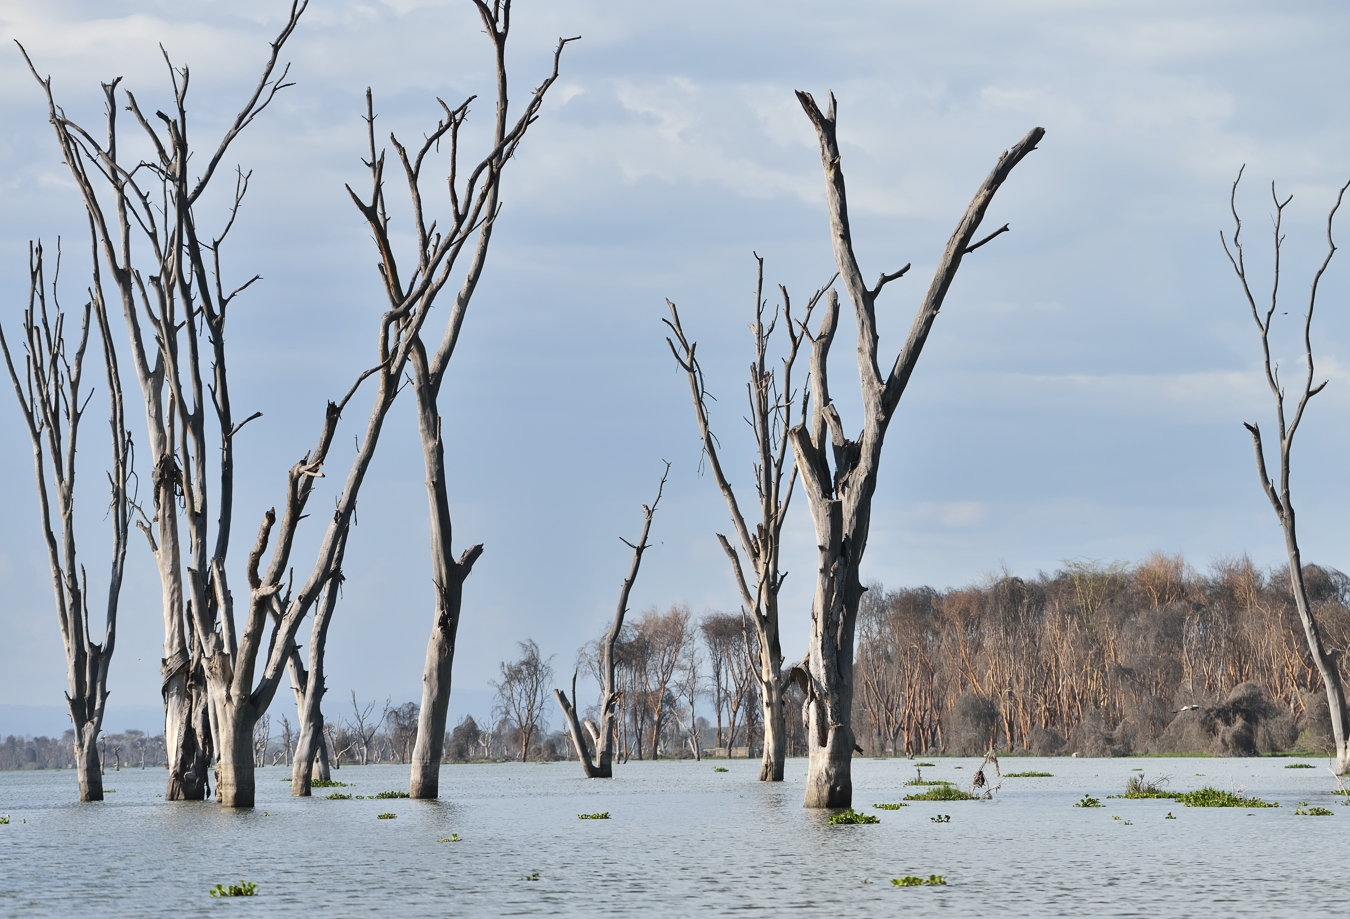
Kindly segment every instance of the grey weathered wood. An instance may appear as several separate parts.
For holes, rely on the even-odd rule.
[[[634,543],[623,540],[633,551],[629,572],[622,582],[618,602],[611,626],[600,645],[601,699],[600,723],[597,727],[588,721],[584,731],[575,707],[576,697],[576,676],[574,672],[571,700],[560,688],[554,691],[583,771],[588,778],[612,778],[616,741],[616,720],[622,696],[616,681],[616,649],[628,609],[628,601],[640,569],[642,557],[649,545],[648,540],[652,519],[661,499],[671,465],[667,462],[652,505],[643,505],[644,521],[638,541]]]
[[[392,137],[408,187],[418,241],[413,275],[428,282],[422,297],[427,310],[454,274],[461,250],[473,240],[468,263],[437,347],[430,353],[419,330],[413,334],[411,366],[431,523],[430,542],[435,608],[426,652],[416,738],[411,758],[410,796],[424,799],[437,798],[452,679],[456,635],[461,612],[463,584],[484,547],[474,544],[456,556],[452,547],[453,532],[444,455],[444,434],[439,402],[445,375],[460,335],[467,310],[483,271],[499,207],[501,174],[537,117],[548,89],[557,81],[563,48],[576,38],[560,39],[555,49],[552,71],[534,91],[515,122],[510,121],[505,51],[510,28],[511,0],[490,4],[474,0],[495,55],[496,97],[492,146],[459,186],[459,131],[468,113],[469,99],[453,111],[442,102],[444,117],[413,154]],[[424,159],[444,138],[449,143],[449,220],[428,225],[420,182]],[[381,249],[383,277],[391,302],[397,298],[399,271],[382,209],[365,213]]]
[[[0,345],[32,445],[42,531],[52,577],[59,626],[66,658],[68,688],[66,698],[74,735],[73,744],[80,801],[103,801],[102,772],[97,744],[108,694],[107,679],[116,639],[116,624],[129,530],[128,482],[131,465],[131,438],[126,428],[118,360],[109,329],[95,262],[95,273],[73,358],[65,328],[66,315],[56,298],[56,280],[52,284],[54,313],[48,311],[42,246],[30,246],[30,290],[22,325],[26,355],[23,372],[16,367],[1,325]],[[79,425],[89,399],[80,390],[92,315],[98,327],[108,389],[109,419],[112,438],[109,517],[114,528],[110,575],[105,610],[103,643],[94,642],[89,619],[87,576],[79,561],[75,537],[75,504],[76,460]]]
[[[1003,232],[1007,226],[978,241],[974,237],[993,198],[1014,167],[1037,146],[1045,131],[1037,126],[1004,154],[981,184],[944,249],[904,344],[887,374],[878,365],[875,301],[884,286],[906,272],[883,273],[874,287],[867,287],[853,250],[844,179],[836,133],[835,100],[831,93],[828,110],[822,113],[810,93],[796,93],[817,134],[824,169],[832,245],[839,276],[853,306],[857,330],[857,357],[863,413],[862,432],[855,441],[848,438],[829,394],[827,356],[839,322],[839,299],[832,288],[819,329],[812,341],[811,378],[813,405],[810,420],[794,427],[789,434],[817,537],[818,565],[808,654],[791,672],[804,690],[804,716],[809,759],[805,806],[835,808],[852,806],[851,759],[856,746],[852,725],[854,632],[862,590],[859,569],[870,527],[870,514],[885,433],[963,257]]]
[[[1274,264],[1268,305],[1259,307],[1249,282],[1240,237],[1242,226],[1236,206],[1236,192],[1244,170],[1240,170],[1230,192],[1230,208],[1235,226],[1231,247],[1221,232],[1221,240],[1260,335],[1265,378],[1275,404],[1278,440],[1278,482],[1269,475],[1260,427],[1255,423],[1244,423],[1252,438],[1259,481],[1281,525],[1286,546],[1290,587],[1309,650],[1322,681],[1329,706],[1338,775],[1350,773],[1350,710],[1347,706],[1339,662],[1324,640],[1307,591],[1296,527],[1296,515],[1291,496],[1290,457],[1295,436],[1310,400],[1322,391],[1327,382],[1315,383],[1315,361],[1310,336],[1320,283],[1337,249],[1332,234],[1334,219],[1350,183],[1342,186],[1326,220],[1327,249],[1310,286],[1303,327],[1303,343],[1306,369],[1292,418],[1286,417],[1286,392],[1272,358],[1269,337],[1274,315],[1278,308],[1282,243],[1282,215],[1293,196],[1279,199],[1272,182],[1271,191],[1275,212],[1273,231]]]
[[[760,781],[783,781],[786,753],[786,727],[784,719],[784,695],[786,687],[780,638],[778,596],[786,573],[779,569],[781,534],[796,481],[795,465],[790,467],[784,488],[785,465],[789,456],[787,432],[799,394],[793,389],[792,372],[813,309],[829,285],[814,293],[800,320],[793,319],[788,291],[780,285],[783,306],[782,319],[790,342],[779,371],[770,365],[768,349],[779,318],[777,311],[766,321],[767,304],[763,296],[763,259],[756,254],[757,278],[755,297],[754,354],[748,387],[750,413],[748,417],[756,447],[754,467],[760,517],[752,534],[719,459],[717,441],[711,429],[703,372],[696,355],[696,343],[686,339],[676,305],[667,299],[671,318],[663,320],[675,337],[666,340],[678,364],[685,371],[705,456],[726,503],[740,547],[751,565],[749,578],[738,553],[724,534],[716,534],[730,561],[743,606],[757,633],[758,666],[755,672],[760,691],[765,737]],[[799,400],[803,416],[809,400],[804,391]]]

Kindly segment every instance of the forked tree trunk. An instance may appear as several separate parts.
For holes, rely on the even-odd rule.
[[[814,808],[843,808],[852,806],[851,760],[856,744],[852,726],[854,643],[857,613],[862,590],[858,571],[869,533],[871,508],[885,433],[963,257],[1007,230],[1006,226],[976,242],[972,240],[994,195],[1015,166],[1033,149],[1045,133],[1037,127],[1003,155],[977,192],[945,248],[906,341],[891,370],[884,377],[878,363],[875,301],[884,286],[904,275],[909,266],[880,277],[874,288],[866,286],[853,250],[836,129],[834,96],[823,114],[809,93],[796,93],[818,136],[824,170],[833,249],[840,277],[853,304],[857,329],[857,356],[863,411],[863,429],[857,441],[846,438],[838,411],[830,400],[827,371],[828,351],[838,326],[839,300],[832,289],[819,333],[813,339],[811,370],[814,406],[810,424],[798,424],[790,433],[797,467],[810,508],[817,539],[818,563],[810,642],[806,659],[792,671],[804,690],[804,716],[809,757],[805,805]]]
[[[614,618],[601,646],[601,670],[603,680],[599,728],[587,720],[584,731],[573,702],[576,698],[576,675],[574,671],[572,687],[573,701],[560,688],[554,691],[583,771],[588,778],[612,778],[618,732],[616,722],[623,699],[617,688],[615,651],[626,614],[629,597],[639,572],[642,557],[647,548],[651,521],[660,501],[671,464],[666,463],[656,497],[650,506],[643,504],[644,522],[637,544],[622,540],[634,551],[629,572],[622,584]]]
[[[467,192],[459,199],[455,175],[459,126],[467,109],[445,110],[448,117],[431,136],[436,142],[445,131],[450,131],[451,160],[450,189],[453,214],[446,240],[454,240],[454,249],[427,295],[428,308],[446,282],[459,250],[477,224],[476,244],[438,347],[429,355],[418,332],[414,337],[412,363],[431,520],[431,557],[436,598],[432,627],[425,656],[421,704],[411,765],[410,797],[434,800],[439,794],[439,776],[452,683],[455,644],[462,603],[462,587],[482,549],[482,544],[473,545],[456,559],[452,547],[452,526],[446,480],[442,418],[438,403],[444,377],[455,348],[466,312],[482,273],[498,209],[501,174],[542,105],[545,94],[558,77],[560,56],[569,39],[558,41],[551,74],[532,94],[521,116],[513,125],[509,124],[505,51],[511,18],[511,0],[491,4],[474,0],[486,31],[494,44],[497,100],[494,118],[492,151],[479,168],[486,177],[477,198]],[[400,146],[400,153],[417,219],[422,249],[427,249],[429,235],[441,236],[423,224],[423,208],[419,182],[422,159],[433,141],[429,141],[412,162]],[[395,272],[391,250],[385,247],[386,270]]]
[[[1282,527],[1288,559],[1290,587],[1309,650],[1322,681],[1329,706],[1337,775],[1350,773],[1350,718],[1338,659],[1325,644],[1307,592],[1296,528],[1296,516],[1291,497],[1290,459],[1294,438],[1310,399],[1325,388],[1327,380],[1315,385],[1315,367],[1310,335],[1321,280],[1337,250],[1332,235],[1334,218],[1350,185],[1342,186],[1326,220],[1327,251],[1314,277],[1304,318],[1303,337],[1306,371],[1292,419],[1286,419],[1285,388],[1273,363],[1268,336],[1278,305],[1283,210],[1293,198],[1277,199],[1273,182],[1271,190],[1276,212],[1274,223],[1274,265],[1272,286],[1267,308],[1259,309],[1246,275],[1243,249],[1240,240],[1241,222],[1236,209],[1236,193],[1242,174],[1241,169],[1230,193],[1230,208],[1236,225],[1231,250],[1221,233],[1223,245],[1242,287],[1250,312],[1259,330],[1263,352],[1265,377],[1275,403],[1278,440],[1278,481],[1268,474],[1261,433],[1258,424],[1244,424],[1252,438],[1260,483]]]

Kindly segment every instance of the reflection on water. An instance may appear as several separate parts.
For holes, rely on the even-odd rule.
[[[163,803],[163,770],[126,770],[106,775],[107,802],[78,805],[73,772],[0,772],[0,812],[12,818],[0,831],[0,916],[184,916],[228,908],[250,916],[693,915],[795,912],[817,916],[956,915],[1150,917],[1328,915],[1340,909],[1346,810],[1325,768],[1284,770],[1291,760],[1147,759],[1086,760],[1005,758],[1004,771],[1048,771],[1054,778],[1007,778],[993,802],[916,802],[898,810],[874,811],[871,804],[901,801],[915,768],[904,760],[854,760],[855,808],[881,817],[879,826],[832,827],[801,806],[805,762],[789,760],[789,780],[777,786],[757,783],[758,762],[643,762],[620,766],[615,780],[586,780],[575,763],[444,766],[441,801],[291,799],[283,768],[260,769],[256,811],[230,812],[211,804]],[[1163,800],[1115,800],[1134,766],[1171,777],[1171,788],[1238,787],[1282,806],[1267,810],[1196,810]],[[334,773],[354,796],[408,788],[405,766],[348,767]],[[965,784],[980,760],[938,758],[922,776]],[[259,894],[248,901],[211,900],[209,887],[255,881]],[[892,877],[946,875],[948,887],[894,888]],[[1333,808],[1338,819],[1294,816],[1303,801]],[[1086,792],[1102,799],[1105,808],[1086,810],[1072,807]],[[604,811],[610,820],[579,820],[577,814]]]

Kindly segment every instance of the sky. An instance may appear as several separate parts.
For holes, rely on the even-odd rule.
[[[508,54],[514,106],[547,74],[558,37],[571,36],[559,79],[506,176],[493,248],[442,395],[456,546],[486,545],[465,587],[451,715],[487,715],[498,665],[534,638],[565,683],[579,647],[606,628],[635,536],[666,460],[673,467],[631,603],[634,612],[684,602],[697,615],[739,607],[717,532],[730,532],[720,493],[705,473],[687,387],[664,342],[664,300],[675,300],[705,366],[726,467],[744,496],[752,486],[743,406],[757,253],[765,258],[766,285],[784,284],[798,304],[833,275],[818,145],[792,91],[834,92],[855,244],[865,276],[914,264],[879,300],[882,364],[889,367],[946,240],[997,155],[1038,124],[1047,134],[995,198],[986,227],[1012,230],[964,261],[887,437],[862,576],[890,587],[965,585],[1004,570],[1029,578],[1075,559],[1140,561],[1151,552],[1183,553],[1197,569],[1244,552],[1262,567],[1282,563],[1281,531],[1257,483],[1245,420],[1273,425],[1256,330],[1220,244],[1235,176],[1251,275],[1269,291],[1271,184],[1290,195],[1274,353],[1289,380],[1301,373],[1298,330],[1337,189],[1350,177],[1350,105],[1344,61],[1350,11],[1337,2],[1002,0],[763,2],[518,0]],[[315,0],[284,52],[294,84],[245,133],[225,161],[253,172],[251,190],[223,260],[227,278],[264,277],[234,305],[229,340],[235,413],[264,412],[239,436],[234,580],[262,512],[280,501],[286,472],[316,438],[323,410],[371,360],[382,299],[371,241],[343,186],[365,188],[363,92],[372,87],[381,135],[415,139],[435,124],[439,97],[454,105],[473,94],[468,142],[490,118],[491,51],[469,0]],[[209,149],[252,87],[288,5],[282,0],[0,0],[0,322],[13,339],[27,294],[27,242],[64,240],[63,300],[74,307],[89,276],[82,208],[56,150],[41,94],[13,43],[21,41],[71,117],[93,127],[102,118],[101,82],[119,76],[146,108],[169,102],[164,53],[191,68],[190,111],[197,144]],[[328,651],[329,711],[350,701],[418,699],[432,600],[423,469],[410,400],[396,404],[360,503]],[[12,398],[0,394],[0,731],[59,731],[65,672],[33,488],[31,449]],[[1314,325],[1318,376],[1330,384],[1311,406],[1294,451],[1294,493],[1305,560],[1350,570],[1345,453],[1350,444],[1350,255],[1337,256],[1324,280]],[[162,628],[156,574],[144,543],[132,541],[107,726],[155,729]],[[785,531],[784,652],[791,659],[805,653],[815,548],[800,494]],[[80,463],[80,548],[95,586],[107,565],[104,428],[87,415]],[[831,388],[848,430],[860,428],[848,313],[831,360]],[[350,413],[318,502],[331,502],[365,408]],[[202,204],[202,223],[224,220],[226,181]],[[302,534],[296,564],[307,571],[318,534]]]

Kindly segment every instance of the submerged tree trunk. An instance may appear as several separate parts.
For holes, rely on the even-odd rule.
[[[906,341],[890,371],[884,376],[878,363],[875,300],[885,285],[903,276],[910,266],[881,276],[874,287],[866,286],[853,250],[840,153],[836,137],[835,99],[831,93],[829,110],[822,113],[809,93],[797,92],[798,99],[817,132],[824,170],[833,249],[840,277],[854,307],[863,418],[862,432],[856,441],[846,438],[839,413],[830,399],[827,371],[828,352],[838,326],[839,300],[831,289],[820,330],[812,341],[811,377],[814,405],[810,422],[797,425],[790,432],[796,463],[812,515],[819,550],[809,649],[805,660],[792,670],[804,691],[804,718],[809,759],[805,805],[814,808],[844,808],[852,805],[851,761],[856,745],[852,724],[854,641],[858,605],[863,591],[858,571],[869,533],[871,508],[885,433],[963,257],[1007,230],[1007,225],[978,241],[972,240],[993,197],[1015,166],[1035,148],[1045,131],[1036,127],[1001,157],[976,193],[942,254]]]
[[[492,150],[478,169],[486,178],[475,199],[471,186],[460,198],[456,184],[458,129],[467,107],[450,112],[411,163],[400,146],[421,245],[419,264],[425,262],[430,237],[442,238],[434,226],[425,226],[419,181],[422,158],[447,130],[450,134],[450,193],[453,212],[444,239],[453,241],[453,253],[424,295],[428,308],[448,279],[456,256],[476,226],[476,244],[437,349],[429,355],[418,331],[414,336],[412,365],[431,519],[431,554],[436,603],[425,657],[421,702],[411,766],[410,797],[434,800],[439,794],[439,777],[451,688],[456,636],[462,605],[462,587],[483,547],[475,544],[456,558],[452,548],[452,529],[444,454],[443,425],[438,402],[444,377],[455,349],[466,313],[483,270],[498,209],[501,174],[542,105],[545,94],[558,77],[560,56],[566,43],[575,39],[558,40],[551,73],[531,95],[519,120],[509,125],[505,51],[511,18],[511,0],[488,5],[484,0],[473,0],[495,49],[496,95]],[[391,248],[382,247],[386,270],[396,274]],[[386,219],[382,213],[373,216],[376,222]]]
[[[1241,223],[1236,210],[1236,191],[1242,175],[1240,170],[1230,195],[1230,208],[1236,225],[1231,250],[1221,234],[1225,250],[1239,280],[1253,318],[1260,332],[1266,380],[1275,402],[1278,439],[1278,482],[1268,474],[1261,433],[1258,424],[1244,424],[1252,437],[1259,480],[1277,516],[1285,538],[1290,587],[1311,657],[1324,685],[1331,721],[1337,775],[1350,774],[1350,711],[1347,707],[1339,660],[1325,644],[1306,587],[1291,496],[1290,459],[1294,438],[1309,401],[1326,387],[1326,381],[1316,384],[1311,328],[1320,282],[1336,251],[1332,233],[1334,219],[1350,183],[1342,186],[1326,220],[1327,251],[1314,277],[1304,318],[1303,339],[1306,372],[1292,420],[1286,417],[1284,386],[1272,359],[1268,335],[1278,306],[1283,210],[1292,198],[1280,201],[1271,187],[1276,211],[1274,226],[1274,272],[1267,309],[1259,309],[1246,275],[1242,246],[1240,241]]]
[[[585,733],[573,703],[576,697],[576,677],[574,672],[571,701],[560,688],[554,692],[585,775],[589,778],[612,778],[617,738],[616,718],[623,700],[616,684],[616,665],[615,651],[626,614],[629,597],[639,572],[642,557],[647,548],[651,523],[666,484],[670,464],[666,463],[656,497],[650,506],[643,504],[644,522],[637,544],[622,540],[634,551],[629,572],[623,581],[613,622],[601,645],[601,671],[603,679],[599,728],[587,720]]]

